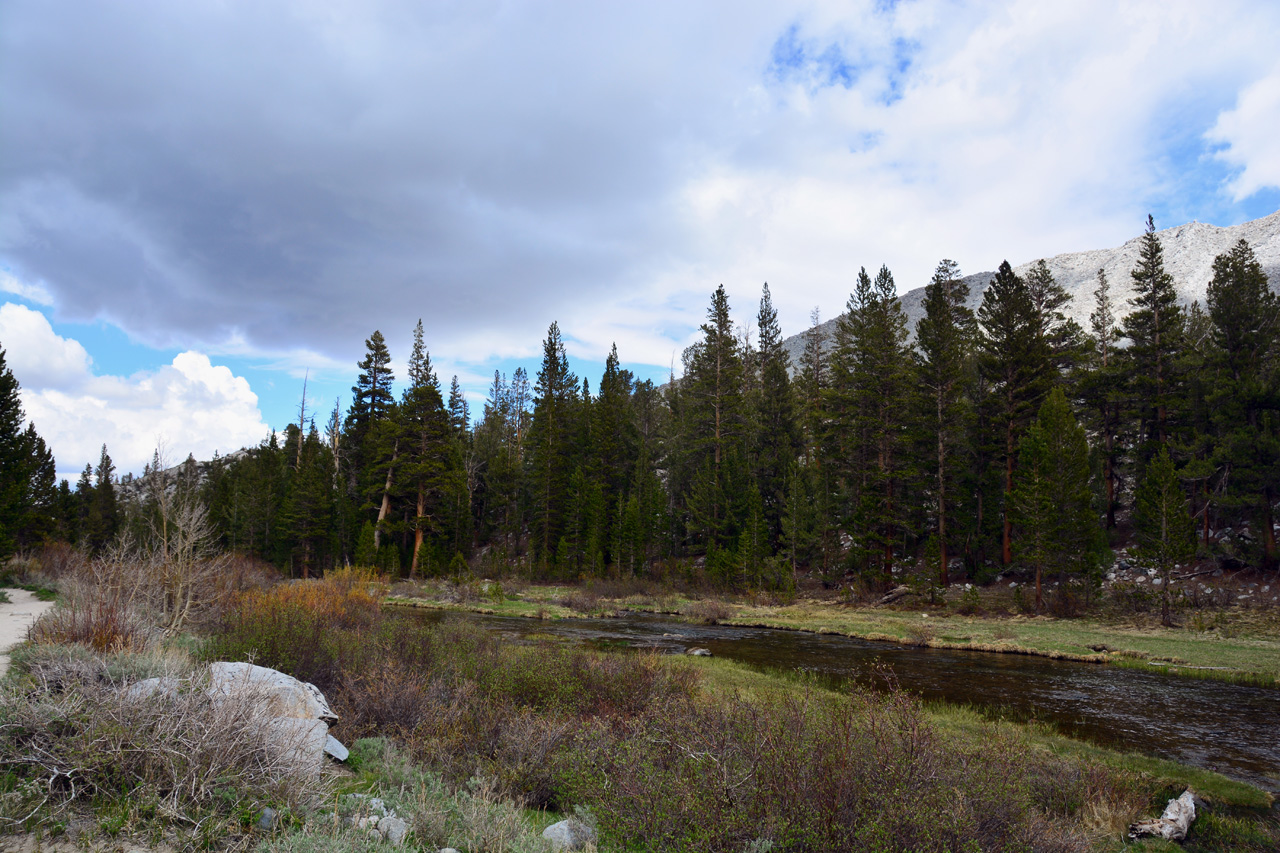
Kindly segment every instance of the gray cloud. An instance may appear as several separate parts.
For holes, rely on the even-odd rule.
[[[688,43],[709,35],[707,20],[685,20],[681,12],[604,14],[602,4],[380,4],[367,14],[364,5],[173,3],[17,3],[4,7],[0,67],[0,252],[24,278],[48,283],[63,319],[106,318],[151,344],[213,346],[239,338],[251,349],[280,351],[302,346],[350,352],[372,328],[421,314],[439,339],[458,326],[481,324],[496,334],[524,329],[531,314],[550,319],[564,306],[635,280],[682,248],[672,194],[718,140],[733,93],[750,64],[767,60],[767,40],[742,38],[729,20],[718,35],[741,52],[721,70],[726,52],[709,48],[701,60]]]
[[[279,356],[300,350],[349,365],[372,328],[383,328],[398,353],[419,315],[435,352],[463,361],[534,350],[551,319],[596,354],[618,339],[624,358],[662,363],[698,321],[715,284],[727,283],[742,321],[768,279],[788,333],[801,327],[815,302],[830,316],[840,309],[858,265],[890,264],[903,290],[922,284],[940,257],[954,257],[968,270],[1121,241],[1136,234],[1148,209],[1172,206],[1154,163],[1167,154],[1153,130],[1187,90],[1205,90],[1191,123],[1207,130],[1243,87],[1273,69],[1276,14],[1259,4],[1178,2],[1176,10],[1094,1],[1047,10],[1039,0],[960,4],[945,0],[713,4],[561,2],[237,2],[145,0],[129,3],[0,0],[0,260],[21,288],[50,295],[58,320],[107,319],[150,345]],[[1239,169],[1266,156],[1266,147],[1240,145]],[[1201,153],[1189,149],[1171,161],[1191,169]],[[1241,219],[1218,198],[1201,204]]]

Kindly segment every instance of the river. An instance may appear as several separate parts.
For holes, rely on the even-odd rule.
[[[851,680],[875,687],[884,682],[874,674],[875,665],[888,665],[901,686],[927,700],[940,700],[1000,712],[1018,720],[1035,719],[1053,723],[1063,733],[1122,750],[1139,752],[1216,771],[1272,791],[1280,790],[1280,690],[1166,675],[1161,673],[1019,655],[932,649],[778,629],[695,625],[668,617],[635,614],[609,619],[536,620],[466,614],[466,618],[514,638],[551,634],[584,644],[656,649],[670,654],[701,646],[718,656],[762,668],[805,671],[836,682]]]

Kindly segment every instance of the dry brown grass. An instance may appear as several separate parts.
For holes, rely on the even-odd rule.
[[[732,618],[735,613],[735,609],[724,602],[707,599],[688,603],[680,609],[681,615],[698,622],[709,625],[715,625],[722,621]]]
[[[327,791],[327,782],[314,766],[301,765],[288,744],[267,736],[268,724],[258,697],[248,694],[215,702],[210,699],[199,672],[184,672],[176,692],[142,698],[122,689],[111,675],[111,660],[69,652],[59,667],[50,656],[32,677],[8,681],[0,690],[0,767],[19,782],[0,797],[0,821],[17,827],[38,816],[46,825],[80,803],[92,802],[100,811],[140,811],[188,828],[221,824],[221,832],[237,832],[239,818],[267,806],[296,810],[310,804]]]

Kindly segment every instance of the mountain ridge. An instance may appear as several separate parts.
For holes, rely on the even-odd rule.
[[[1162,243],[1166,270],[1173,278],[1181,302],[1186,305],[1198,300],[1203,306],[1215,256],[1227,251],[1242,238],[1249,243],[1267,275],[1273,290],[1280,289],[1280,210],[1265,217],[1226,227],[1193,221],[1156,232]],[[1119,321],[1131,311],[1130,301],[1135,295],[1130,272],[1137,264],[1142,238],[1140,234],[1118,247],[1060,254],[1044,260],[1054,277],[1072,297],[1064,312],[1087,330],[1089,316],[1096,306],[1093,295],[1099,268],[1104,270],[1111,285],[1112,302]],[[925,286],[920,286],[899,296],[907,315],[909,336],[913,339],[916,324],[922,315]],[[995,271],[984,271],[963,276],[962,281],[969,286],[968,306],[976,311]],[[806,331],[784,339],[783,346],[790,356],[793,373],[799,370]],[[836,317],[819,324],[829,347],[835,330]],[[1024,277],[1039,259],[1015,265],[1014,272]]]

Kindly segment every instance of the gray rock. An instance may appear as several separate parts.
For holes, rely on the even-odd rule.
[[[447,848],[441,848],[437,853],[461,853],[454,848],[449,847]]]
[[[328,733],[328,726],[324,721],[315,719],[303,719],[292,717],[276,717],[267,721],[265,726],[267,743],[281,759],[302,771],[318,770],[322,765]]]
[[[246,694],[260,696],[264,703],[269,703],[272,716],[322,720],[328,724],[336,723],[339,719],[329,706],[322,692],[312,684],[306,683],[273,669],[242,662],[218,662],[210,665],[210,693],[215,699]]]
[[[686,651],[686,655],[703,657],[706,656],[712,656],[712,652],[705,648],[691,648]]]
[[[177,679],[170,677],[153,677],[135,683],[127,687],[123,692],[124,698],[132,700],[142,700],[158,696],[164,699],[176,698],[178,691],[179,683]]]
[[[328,735],[324,749],[325,753],[329,755],[338,761],[345,762],[349,756],[349,750],[339,741],[331,735]]]
[[[381,836],[395,846],[402,845],[408,832],[408,825],[403,819],[393,816],[385,816],[378,821],[377,829]]]
[[[270,807],[265,807],[259,815],[257,822],[258,829],[265,831],[272,831],[276,828],[278,821],[278,816],[277,811]]]
[[[542,833],[542,837],[551,843],[553,851],[576,851],[581,850],[588,844],[594,844],[597,839],[596,832],[591,828],[576,820],[571,818],[548,826]]]

